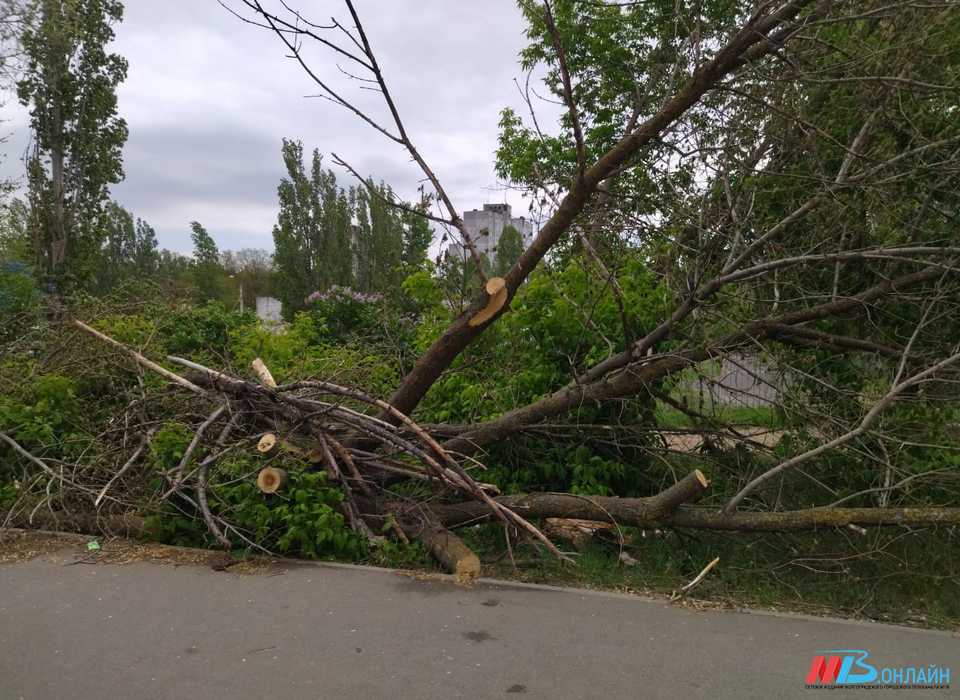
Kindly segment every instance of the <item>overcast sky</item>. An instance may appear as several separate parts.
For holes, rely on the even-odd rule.
[[[329,152],[336,152],[360,172],[388,182],[405,197],[413,197],[421,176],[401,148],[329,101],[304,97],[318,92],[296,63],[284,56],[284,48],[274,34],[241,23],[213,0],[127,0],[124,22],[118,27],[115,49],[129,60],[129,75],[119,92],[120,110],[131,130],[124,152],[126,180],[112,188],[114,198],[156,228],[161,247],[187,252],[191,249],[187,222],[198,220],[210,230],[221,249],[272,248],[271,230],[277,213],[276,187],[283,175],[280,149],[283,136],[302,140],[306,149],[319,148],[344,185],[351,184],[350,175],[330,164]],[[461,211],[506,199],[525,213],[524,200],[499,188],[493,168],[499,110],[508,105],[526,113],[513,79],[523,77],[516,57],[524,42],[522,18],[513,0],[356,0],[360,15],[412,138],[441,179]],[[310,61],[320,75],[383,116],[377,97],[343,78],[330,51],[312,52]],[[10,139],[3,171],[20,176],[26,133],[26,113],[10,101],[4,109]],[[344,4],[330,0],[294,1],[307,17],[323,23],[332,15],[346,22]],[[544,104],[544,115],[557,108]]]

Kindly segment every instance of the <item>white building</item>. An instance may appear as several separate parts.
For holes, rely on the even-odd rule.
[[[266,327],[274,330],[278,330],[283,326],[282,311],[282,305],[280,300],[272,297],[258,296],[256,299],[256,313],[258,317]]]
[[[528,247],[533,239],[533,222],[523,217],[513,217],[510,204],[485,204],[482,210],[473,210],[464,212],[463,219],[466,230],[477,249],[480,253],[485,254],[492,260],[496,257],[496,253],[502,233],[507,226],[513,226],[521,235],[524,248]]]

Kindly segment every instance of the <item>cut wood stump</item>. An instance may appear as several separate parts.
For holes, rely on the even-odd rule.
[[[277,449],[279,445],[279,441],[276,435],[271,433],[267,433],[261,437],[256,448],[262,455],[267,456],[273,454]]]
[[[272,494],[281,490],[287,480],[287,474],[285,470],[272,467],[268,467],[260,470],[257,480],[257,485],[260,491],[267,494]]]
[[[485,307],[472,317],[467,324],[474,327],[484,324],[496,315],[503,307],[507,301],[508,293],[505,280],[500,277],[489,278],[485,286],[485,290],[488,296],[488,301]]]

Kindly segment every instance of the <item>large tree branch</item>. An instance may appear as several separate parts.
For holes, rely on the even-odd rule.
[[[600,183],[626,163],[679,119],[723,78],[742,64],[745,59],[757,60],[772,49],[772,44],[764,44],[769,35],[792,21],[811,0],[796,0],[767,15],[756,15],[708,62],[696,70],[680,91],[664,104],[658,112],[625,136],[577,179],[553,215],[544,225],[534,240],[505,277],[508,296],[507,303],[485,323],[471,327],[467,321],[486,303],[486,298],[477,298],[469,310],[456,319],[444,333],[418,361],[391,398],[390,403],[406,414],[411,413],[436,380],[473,341],[506,310],[520,286],[553,246],[561,239],[584,209]]]
[[[553,493],[498,497],[496,502],[517,512],[535,518],[557,517],[618,522],[631,525],[662,520],[675,511],[681,504],[691,502],[700,498],[709,486],[708,481],[700,470],[696,470],[657,495],[643,498],[628,498],[587,496]],[[449,505],[431,504],[428,509],[447,527],[461,526],[485,520],[495,512],[486,504],[462,503]]]
[[[743,532],[785,532],[829,529],[852,525],[864,527],[885,526],[907,526],[914,527],[960,525],[960,508],[938,507],[852,508],[829,507],[790,511],[721,513],[718,509],[681,504],[667,513],[650,507],[651,498],[583,497],[547,493],[502,498],[530,518],[566,518],[613,522],[621,526],[652,528],[657,527],[698,529]],[[430,504],[429,512],[446,526],[452,528],[476,524],[491,519],[494,513],[482,504],[472,502],[459,504]]]
[[[445,443],[447,450],[469,453],[528,426],[563,414],[582,406],[635,395],[646,390],[660,379],[709,359],[784,333],[784,328],[854,312],[859,313],[877,300],[890,294],[941,277],[944,270],[938,265],[932,265],[919,271],[881,282],[853,297],[839,299],[769,319],[756,320],[707,347],[688,350],[668,355],[642,359],[613,374],[588,384],[578,384],[565,387],[533,403],[511,410],[497,418],[478,424],[469,431]]]

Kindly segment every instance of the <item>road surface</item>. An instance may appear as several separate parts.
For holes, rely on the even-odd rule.
[[[270,574],[242,575],[199,567],[150,563],[74,565],[48,558],[0,566],[0,698],[54,699],[59,698],[175,699],[424,698],[818,698],[818,691],[803,688],[814,653],[826,649],[868,649],[874,663],[901,666],[935,664],[952,668],[953,690],[905,690],[908,698],[960,697],[960,638],[954,634],[825,619],[719,611],[698,611],[624,595],[481,582],[468,589],[445,581],[423,580],[384,570],[318,565],[291,565]],[[870,695],[870,691],[830,691],[829,698]]]

